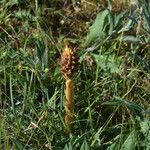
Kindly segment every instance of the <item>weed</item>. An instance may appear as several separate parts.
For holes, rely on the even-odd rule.
[[[76,150],[83,149],[87,150],[91,149],[114,150],[146,150],[150,149],[150,118],[149,102],[150,92],[150,41],[149,37],[150,33],[150,4],[148,0],[138,0],[130,2],[126,0],[120,1],[116,0],[112,1],[90,0],[72,0],[30,1],[18,0],[4,1],[0,1],[0,149],[4,149],[8,150],[12,149],[19,150],[31,149],[35,150],[50,149],[56,150],[61,149],[68,150],[72,149]],[[64,39],[68,40],[72,48],[75,48],[79,59],[78,69],[74,75],[66,70],[62,69],[63,74],[67,72],[67,79],[66,88],[60,69],[60,60]],[[66,126],[63,116],[67,115],[64,105],[64,90],[67,96],[67,88],[71,81],[74,86],[74,93],[73,97],[75,110],[71,109],[74,119],[70,121],[72,125],[71,131],[67,136],[64,130]]]

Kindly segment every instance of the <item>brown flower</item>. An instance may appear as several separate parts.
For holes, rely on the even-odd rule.
[[[66,46],[62,54],[61,55],[61,71],[65,78],[70,78],[68,79],[72,78],[72,76],[76,68],[76,58],[74,53],[71,48],[69,48]]]

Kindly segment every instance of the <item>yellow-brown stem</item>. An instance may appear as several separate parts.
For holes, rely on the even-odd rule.
[[[67,128],[67,132],[69,131],[68,128],[69,129],[73,121],[74,117],[74,113],[73,109],[74,105],[73,98],[73,79],[72,81],[73,73],[75,72],[77,64],[77,59],[73,50],[67,46],[66,46],[63,51],[61,55],[61,62],[60,60],[61,66],[61,72],[64,77],[66,81],[65,86],[65,98],[64,102],[65,110],[65,123]]]
[[[66,110],[65,119],[65,123],[69,128],[73,120],[74,115],[73,108],[74,104],[73,99],[73,80],[72,79],[68,79],[67,78],[66,82],[65,86],[66,84],[65,91],[65,112]]]

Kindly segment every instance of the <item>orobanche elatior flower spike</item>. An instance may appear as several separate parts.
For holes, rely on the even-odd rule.
[[[74,116],[74,111],[73,106],[74,108],[73,93],[73,73],[75,72],[76,68],[77,60],[74,53],[72,49],[67,46],[63,49],[63,51],[61,55],[61,72],[63,75],[66,81],[65,84],[65,91],[64,89],[65,95],[65,99],[64,103],[65,107],[65,123],[67,127],[71,127],[70,126],[73,120]]]

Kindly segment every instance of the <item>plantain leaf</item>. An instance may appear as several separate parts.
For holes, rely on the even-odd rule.
[[[140,39],[134,36],[127,35],[129,36],[125,36],[123,37],[123,41],[128,42],[136,43],[141,41],[140,40]]]
[[[96,41],[100,41],[102,37],[103,38],[104,37],[104,33],[103,31],[105,18],[106,18],[109,12],[108,10],[104,10],[104,11],[99,13],[96,18],[95,22],[93,24],[90,28],[89,32],[87,36],[86,45],[87,46],[93,42]]]
[[[121,148],[121,150],[134,150],[136,145],[136,138],[134,132],[132,131],[128,136],[124,142]]]
[[[123,140],[122,138],[123,142],[122,145],[119,146],[119,142],[120,142],[121,135],[116,136],[113,141],[115,141],[106,149],[109,150],[114,150],[118,149],[123,150],[134,150],[136,146],[136,138],[133,130],[132,132],[131,132],[128,134],[123,136]]]
[[[113,105],[120,106],[124,106],[128,107],[128,109],[132,111],[134,115],[135,114],[137,116],[138,116],[142,118],[142,113],[144,110],[142,107],[137,104],[136,103],[125,100],[118,97],[114,97],[116,98],[113,100],[107,101],[101,104],[104,105]]]

